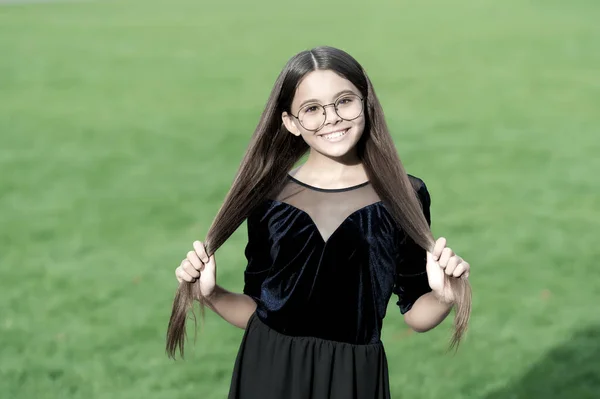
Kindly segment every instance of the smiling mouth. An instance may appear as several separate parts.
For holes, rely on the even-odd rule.
[[[346,129],[341,130],[325,134],[319,136],[326,140],[334,140],[342,137],[346,135],[349,129],[350,128],[346,128]]]

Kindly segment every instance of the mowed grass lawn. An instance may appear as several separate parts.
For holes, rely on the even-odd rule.
[[[178,1],[90,1],[0,5],[0,399],[141,398],[225,398],[242,332],[209,312],[196,343],[190,342],[185,360],[170,361],[164,352],[165,333],[176,285],[174,270],[196,239],[203,238],[226,193],[276,77],[288,58],[298,51],[322,44],[341,47],[357,57],[371,76],[407,171],[424,179],[431,193],[434,234],[447,237],[449,245],[471,262],[474,306],[470,331],[458,355],[444,353],[451,330],[451,319],[427,334],[409,334],[392,299],[384,330],[394,398],[566,399],[597,398],[600,391],[600,300],[598,228],[600,217],[600,8],[598,1],[458,1],[226,2]],[[217,253],[219,283],[233,291],[243,288],[245,223]]]

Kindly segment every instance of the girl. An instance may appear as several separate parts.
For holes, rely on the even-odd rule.
[[[230,323],[246,330],[234,366],[229,399],[369,399],[390,397],[387,361],[380,335],[388,301],[393,293],[406,323],[418,333],[433,329],[456,307],[455,329],[451,346],[456,346],[465,330],[470,313],[471,291],[467,281],[471,266],[447,247],[444,237],[434,241],[430,229],[430,196],[423,180],[405,173],[385,123],[383,112],[370,81],[360,64],[344,51],[329,47],[319,47],[292,57],[279,76],[231,188],[210,229],[204,243],[197,241],[175,272],[179,283],[167,334],[167,352],[173,357],[178,346],[183,356],[186,314],[196,298]],[[233,293],[216,284],[216,262],[214,253],[245,219],[248,231],[244,293]],[[307,151],[309,155],[303,165],[293,168]]]

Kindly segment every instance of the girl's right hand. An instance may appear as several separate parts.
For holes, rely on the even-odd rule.
[[[192,283],[199,279],[200,283],[200,288],[202,296],[207,297],[211,296],[215,290],[216,282],[216,263],[214,254],[209,258],[206,252],[204,244],[199,241],[194,241],[193,246],[194,250],[188,252],[186,257],[175,271],[176,276],[179,283],[185,282]]]

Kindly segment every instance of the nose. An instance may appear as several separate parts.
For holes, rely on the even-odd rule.
[[[335,104],[331,104],[323,107],[325,115],[325,124],[334,124],[341,120],[335,108]],[[326,108],[331,107],[329,110]]]

